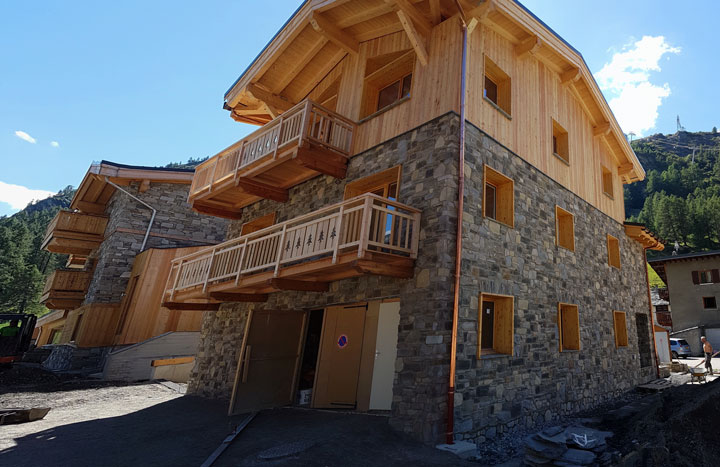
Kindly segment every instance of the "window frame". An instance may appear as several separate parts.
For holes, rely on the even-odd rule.
[[[615,343],[616,349],[622,347],[628,347],[629,345],[627,326],[627,316],[625,312],[621,311],[613,310],[613,324],[615,336]],[[621,319],[621,323],[619,323],[620,317]]]
[[[612,171],[603,165],[601,165],[601,178],[602,190],[605,195],[614,201],[614,176]]]
[[[481,208],[483,218],[488,218],[514,229],[514,180],[484,163],[483,168],[483,186]],[[495,191],[494,217],[489,215],[487,211],[487,191],[488,185],[492,186]]]
[[[608,265],[617,269],[621,269],[621,259],[620,250],[619,239],[607,233],[607,243]]]
[[[386,198],[391,186],[396,185],[394,201],[398,201],[401,184],[402,170],[401,164],[388,169],[360,178],[346,184],[344,189],[343,200],[347,200],[363,194],[373,192],[382,189],[384,194],[381,196]]]
[[[582,349],[581,342],[580,330],[579,309],[578,305],[574,304],[559,302],[558,305],[558,317],[557,315],[559,352],[575,351],[579,351]],[[564,333],[570,325],[573,325],[576,331],[576,342],[568,342],[565,338]],[[566,320],[563,315],[564,311],[575,314]]]
[[[562,208],[558,204],[555,207],[555,240],[556,246],[564,248],[575,253],[575,242],[574,215],[573,213]],[[572,241],[570,245],[563,244],[566,242],[561,242],[561,219],[565,219],[569,217],[570,219],[570,230]]]
[[[714,283],[713,281],[712,274],[712,270],[708,269],[710,270],[699,270],[698,273],[699,282],[697,283],[700,285],[709,285]],[[703,281],[703,276],[704,272],[708,274],[710,279],[709,281]]]
[[[564,163],[569,166],[571,162],[570,152],[569,135],[568,131],[556,120],[552,118],[552,124],[551,151],[554,156]]]
[[[483,99],[487,102],[507,118],[512,119],[512,78],[490,58],[484,54],[483,69]],[[497,98],[495,102],[487,96],[487,90],[485,83],[486,78],[497,87]]]
[[[703,296],[702,299],[703,306],[703,310],[717,310],[718,308],[717,303],[717,299],[714,295],[712,296]],[[707,306],[707,301],[705,301],[709,299],[712,299],[714,306]]]
[[[412,98],[415,82],[415,76],[416,55],[413,49],[407,49],[371,57],[368,61],[377,60],[384,56],[392,55],[396,56],[363,77],[363,84],[360,118],[359,123],[367,121],[382,113],[383,113]],[[409,75],[411,75],[409,95],[398,99],[378,110],[380,92],[400,80],[399,93],[402,94],[402,81]]]
[[[476,347],[478,359],[493,355],[503,355],[514,356],[514,325],[515,305],[514,296],[508,295],[482,292],[479,294],[478,303],[477,342]],[[495,302],[495,314],[493,322],[493,349],[482,348],[482,320],[483,304],[489,301]],[[510,336],[498,342],[498,335],[502,334],[498,328],[502,326],[504,321],[509,321],[509,323],[504,323],[505,328],[509,327]],[[498,314],[504,315],[498,319]]]

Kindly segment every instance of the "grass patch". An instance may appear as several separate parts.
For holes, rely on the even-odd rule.
[[[655,271],[649,264],[645,264],[648,270],[649,277],[650,287],[666,288],[666,284],[662,280]]]

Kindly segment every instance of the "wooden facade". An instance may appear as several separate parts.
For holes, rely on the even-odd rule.
[[[62,335],[58,343],[62,344],[71,342],[75,344],[79,347],[102,347],[112,345],[119,317],[120,304],[91,303],[87,304],[68,312]]]
[[[48,309],[72,309],[81,305],[84,299],[92,278],[92,271],[88,271],[80,269],[58,269],[48,277],[40,300]]]
[[[88,214],[69,210],[61,210],[49,224],[41,247],[53,253],[68,254],[82,256],[87,256],[102,243],[106,226],[109,219],[103,215]]]

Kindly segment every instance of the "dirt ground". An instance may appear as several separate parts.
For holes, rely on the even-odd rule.
[[[58,466],[200,466],[244,417],[226,417],[227,403],[183,395],[157,383],[133,384],[117,384],[62,378],[35,370],[24,370],[11,373],[0,371],[0,407],[48,406],[53,408],[43,420],[23,424],[0,426],[0,465],[17,467]],[[388,426],[387,417],[297,409],[279,409],[260,412],[217,461],[218,466],[297,466],[410,465],[425,466],[448,465],[479,465],[463,461],[451,454],[407,440]]]

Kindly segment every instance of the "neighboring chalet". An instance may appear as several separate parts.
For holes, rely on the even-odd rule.
[[[644,179],[644,173],[580,54],[516,1],[445,0],[309,0],[301,6],[225,95],[225,108],[236,121],[261,126],[256,131],[197,167],[189,199],[195,211],[232,219],[226,242],[174,260],[164,304],[171,309],[196,306],[218,311],[206,313],[189,392],[229,400],[232,414],[308,400],[311,407],[389,411],[391,426],[429,443],[453,438],[481,441],[509,431],[540,424],[598,404],[657,376],[644,249],[663,249],[662,243],[640,225],[624,225],[623,184]]]
[[[720,251],[683,254],[659,258],[649,261],[650,266],[654,269],[667,286],[671,311],[672,338],[686,338],[694,355],[702,355],[701,337],[705,335],[715,349],[720,350],[720,309],[717,305],[720,301]]]
[[[189,332],[178,350],[185,355],[194,355],[203,311],[189,310],[170,310],[161,307],[162,295],[172,259],[194,253],[200,247],[223,241],[227,221],[193,213],[187,203],[188,190],[193,176],[193,170],[129,166],[103,161],[91,166],[73,198],[69,210],[61,210],[48,226],[42,247],[51,252],[69,255],[66,267],[55,271],[48,277],[41,300],[53,312],[37,321],[37,347],[48,344],[71,344],[52,354],[46,366],[57,369],[67,369],[76,358],[76,349],[102,348],[102,352],[91,352],[100,355],[170,332]]]

